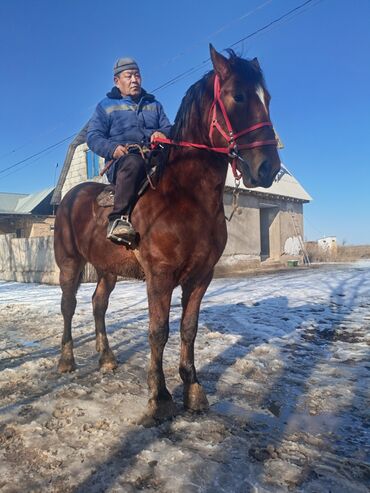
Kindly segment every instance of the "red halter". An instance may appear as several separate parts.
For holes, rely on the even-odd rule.
[[[210,150],[219,153],[226,154],[233,159],[231,165],[234,177],[239,180],[242,176],[237,169],[237,160],[243,160],[239,153],[239,149],[250,149],[270,145],[278,146],[278,141],[275,139],[254,141],[250,143],[238,145],[236,141],[239,137],[258,129],[268,126],[273,127],[270,121],[258,123],[239,132],[234,133],[233,129],[224,104],[220,96],[221,92],[219,76],[215,74],[214,83],[214,98],[210,110],[210,115],[212,112],[211,122],[209,132],[209,136],[212,146],[184,141],[174,141],[170,139],[156,138],[153,142],[154,144],[159,143]],[[227,147],[215,147],[213,143],[213,133],[216,128],[227,142]],[[217,104],[221,111],[227,128],[227,132],[222,128],[217,119]]]

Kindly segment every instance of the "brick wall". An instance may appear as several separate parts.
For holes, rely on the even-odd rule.
[[[88,149],[86,142],[77,147],[74,154],[67,176],[62,189],[61,198],[65,197],[64,196],[70,189],[84,181],[106,181],[106,177],[96,177],[92,180],[87,180],[87,165],[86,152]],[[99,165],[101,170],[104,166],[104,159],[99,157]]]
[[[52,236],[54,231],[54,226],[55,216],[36,216],[29,214],[31,215],[19,215],[7,216],[6,218],[0,219],[0,235],[7,234],[13,234],[16,236],[24,238],[44,236]]]
[[[87,148],[88,150],[87,144],[83,144],[77,147],[72,160],[71,165],[64,184],[62,190],[62,197],[72,188],[78,184],[82,182],[87,180],[86,152]]]

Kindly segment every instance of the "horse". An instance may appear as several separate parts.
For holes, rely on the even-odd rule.
[[[182,314],[180,326],[181,345],[179,371],[183,384],[183,407],[193,411],[202,411],[208,408],[207,397],[198,379],[194,361],[194,344],[197,332],[201,301],[212,279],[215,266],[221,256],[227,242],[227,233],[223,201],[224,188],[228,166],[231,161],[236,180],[242,179],[246,187],[270,187],[280,168],[280,160],[269,110],[270,97],[257,59],[249,60],[239,57],[230,49],[225,57],[210,44],[210,53],[213,69],[188,89],[181,103],[172,130],[171,139],[164,143],[168,148],[167,162],[161,178],[155,190],[150,188],[140,198],[133,209],[131,220],[140,238],[136,251],[106,240],[107,217],[110,209],[98,206],[97,198],[106,185],[95,182],[87,182],[77,185],[66,194],[57,210],[55,225],[55,258],[60,269],[61,307],[64,323],[61,351],[58,367],[59,372],[69,372],[75,369],[71,325],[76,305],[76,294],[84,266],[88,261],[95,267],[98,279],[92,299],[96,338],[96,349],[100,354],[100,369],[113,370],[117,367],[117,361],[110,347],[106,333],[105,318],[109,297],[116,284],[117,276],[146,280],[148,301],[150,360],[148,372],[149,397],[146,415],[156,420],[174,416],[176,406],[167,388],[163,371],[163,353],[169,334],[169,315],[172,291],[179,285],[182,290]]]

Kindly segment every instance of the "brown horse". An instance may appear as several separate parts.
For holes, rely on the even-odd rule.
[[[81,184],[69,191],[58,208],[55,225],[55,255],[60,271],[60,283],[62,291],[61,309],[64,320],[61,356],[58,367],[60,372],[72,371],[75,367],[71,329],[71,323],[76,305],[76,294],[84,265],[88,262],[95,266],[99,279],[92,300],[96,331],[96,350],[101,353],[100,368],[115,369],[117,364],[106,337],[105,318],[109,297],[119,276],[146,279],[149,309],[149,338],[151,353],[148,381],[150,395],[147,414],[156,419],[174,414],[175,407],[166,385],[163,370],[163,352],[169,335],[169,314],[172,291],[180,284],[182,291],[181,350],[179,371],[184,385],[184,406],[192,410],[202,410],[208,407],[207,398],[198,380],[194,363],[194,344],[197,332],[200,304],[213,275],[213,270],[225,247],[227,235],[223,202],[224,187],[229,160],[233,160],[235,172],[239,173],[247,187],[270,187],[281,166],[269,114],[269,97],[257,59],[250,61],[240,58],[230,51],[228,59],[210,46],[213,69],[189,89],[180,106],[173,129],[172,140],[178,144],[170,146],[166,168],[156,190],[149,189],[138,201],[132,213],[132,222],[140,237],[139,246],[135,252],[106,239],[107,216],[110,209],[98,206],[96,199],[106,185],[91,182]],[[199,146],[188,147],[189,142]]]

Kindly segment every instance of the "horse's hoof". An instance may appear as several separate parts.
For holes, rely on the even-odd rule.
[[[118,366],[117,361],[112,351],[110,350],[108,351],[103,352],[100,358],[99,363],[100,370],[105,371],[111,371],[115,370]]]
[[[157,420],[147,414],[143,414],[145,415],[136,420],[135,424],[140,425],[146,428],[150,428],[156,426],[157,426],[158,422]]]
[[[159,400],[149,399],[147,412],[146,416],[148,420],[152,419],[161,421],[172,417],[176,415],[178,411],[177,407],[172,398],[164,400]]]
[[[209,409],[209,405],[208,400],[204,391],[202,387],[199,383],[193,383],[184,387],[184,407],[190,410],[195,411],[204,411]]]
[[[76,368],[75,359],[74,361],[73,355],[72,357],[66,358],[61,357],[58,363],[57,370],[60,373],[64,373],[73,372]]]

